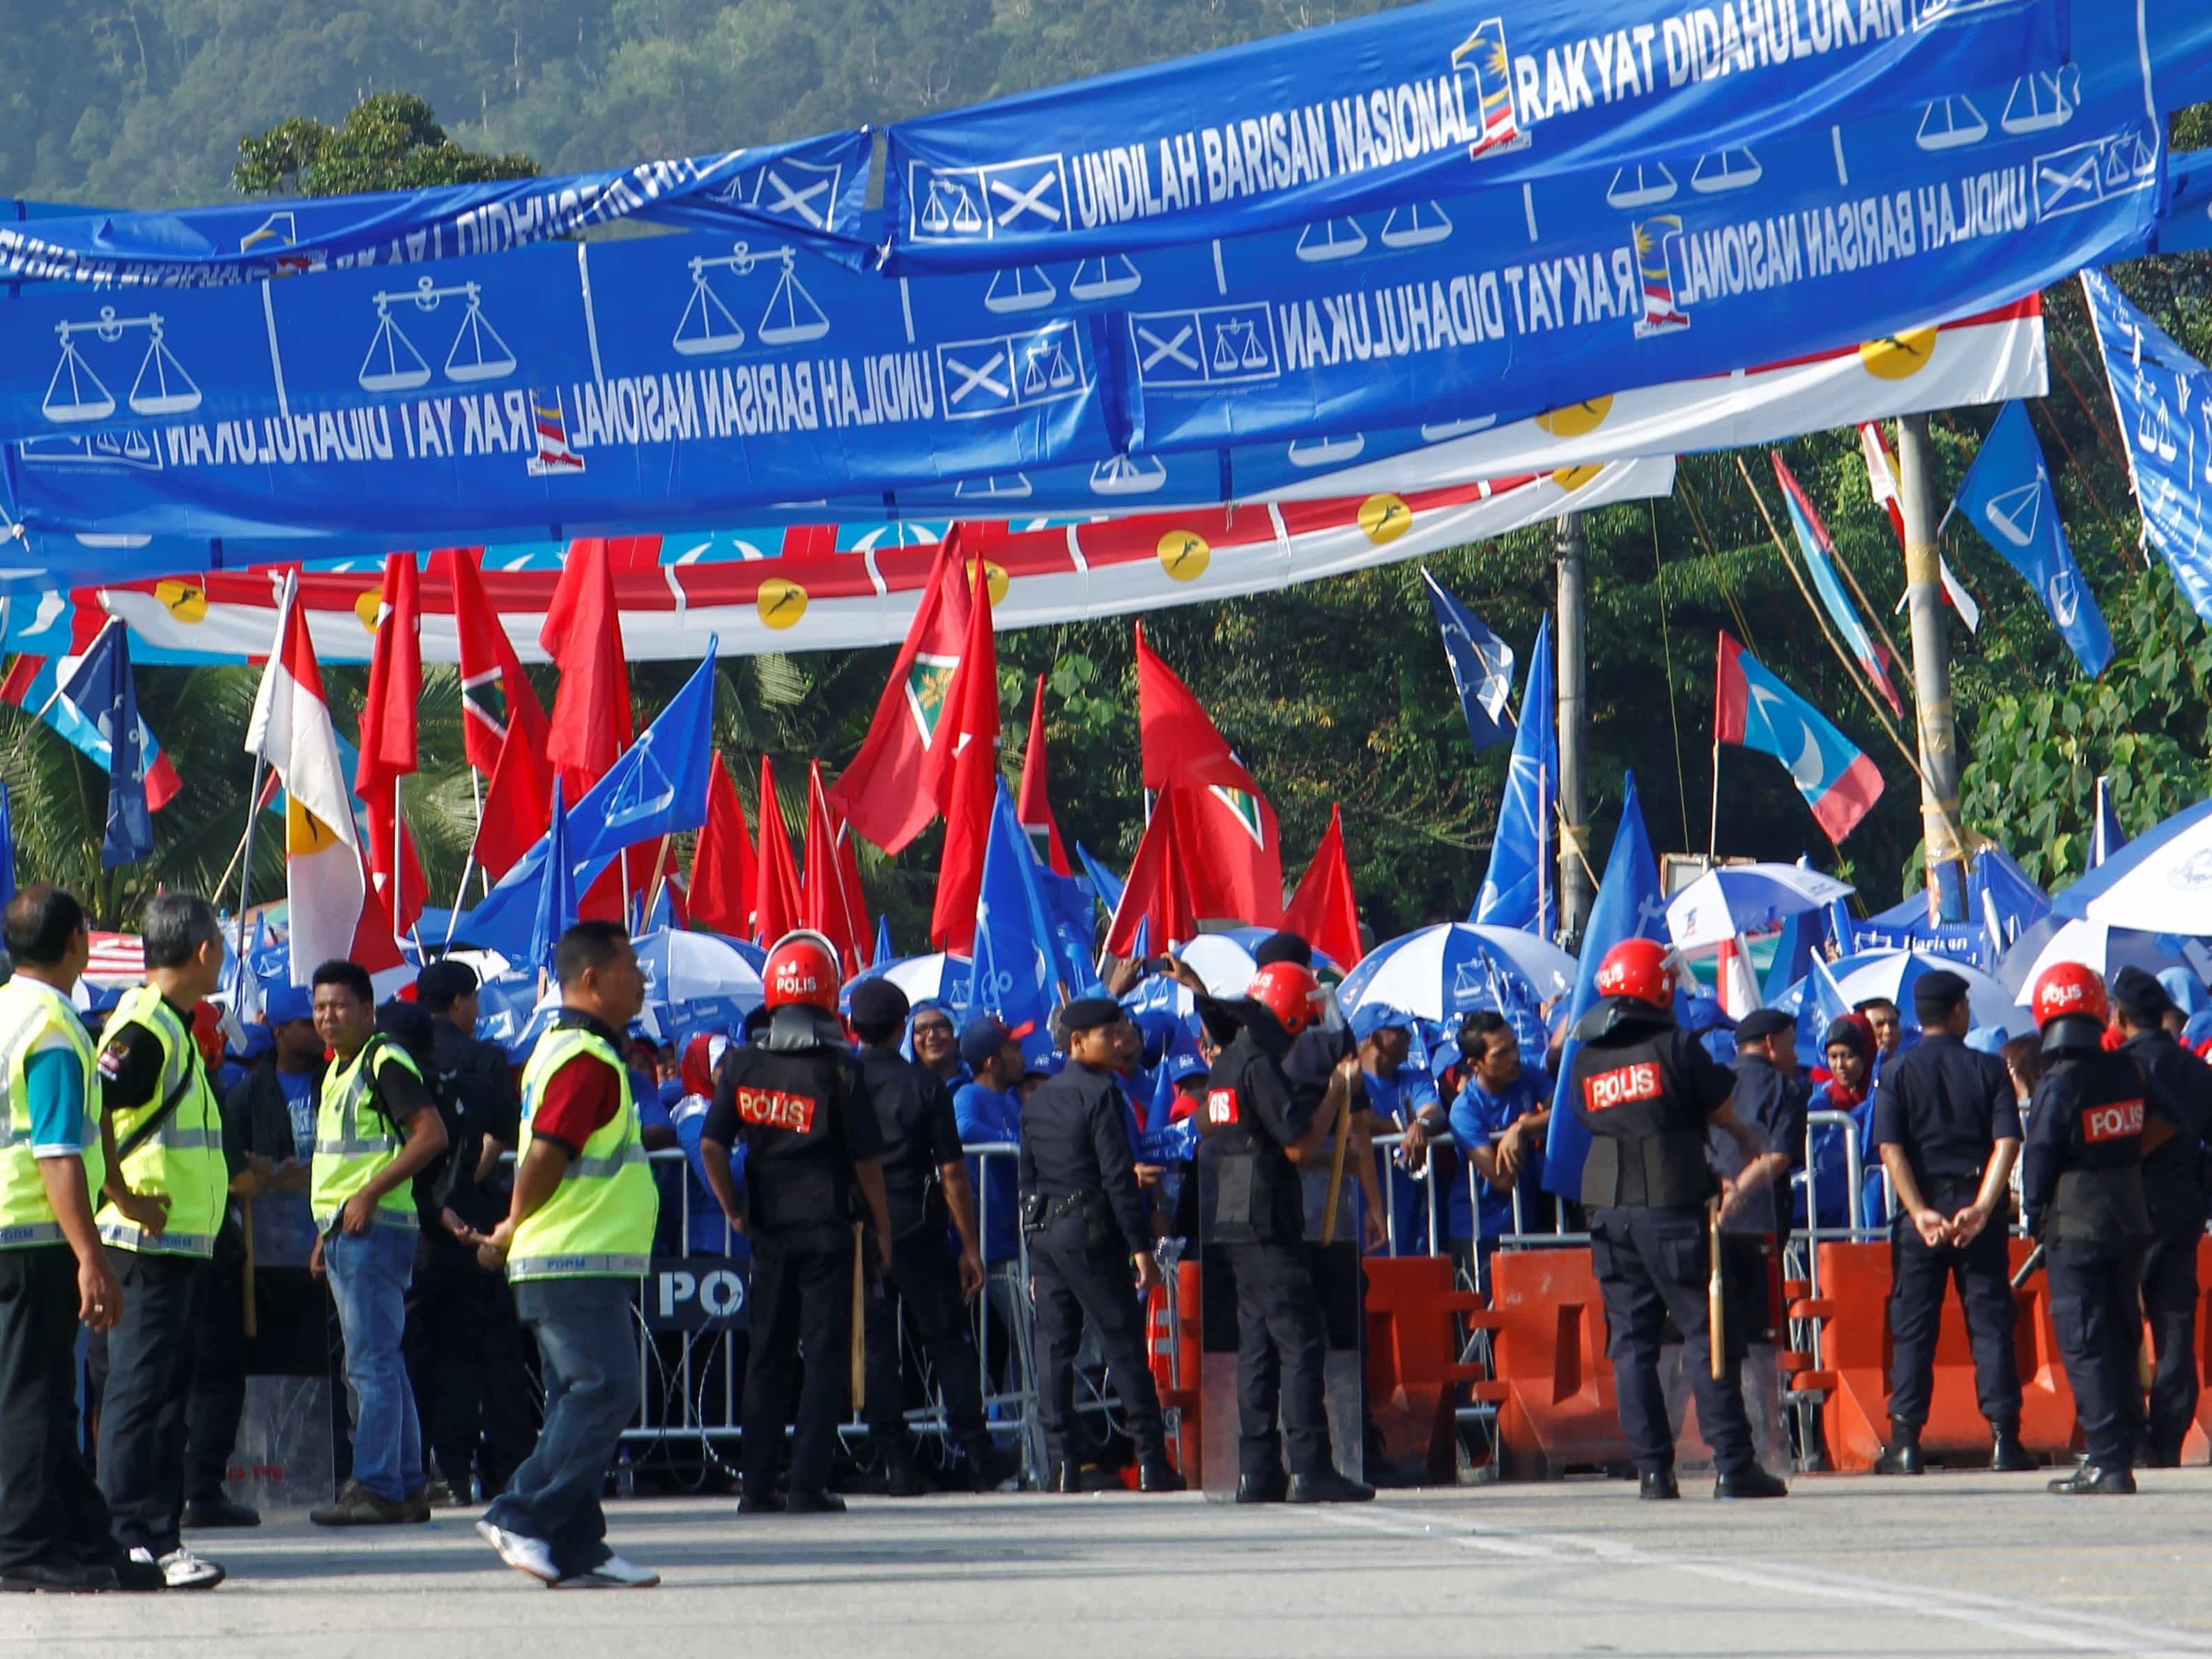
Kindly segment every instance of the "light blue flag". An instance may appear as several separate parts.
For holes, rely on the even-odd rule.
[[[1579,1046],[1572,1032],[1597,999],[1595,979],[1606,951],[1631,938],[1668,939],[1665,906],[1633,774],[1626,775],[1621,819],[1585,932],[1560,1061],[1542,1175],[1544,1187],[1559,1195],[1579,1201],[1582,1171],[1591,1139],[1568,1103],[1573,1058]]]
[[[556,776],[551,800],[550,822],[545,842],[544,877],[538,881],[526,961],[550,975],[555,971],[556,947],[561,936],[577,917],[577,889],[568,849],[568,815],[564,810],[561,781]]]
[[[1038,865],[1003,777],[998,786],[980,885],[973,954],[975,1010],[997,1015],[1010,1029],[1031,1028],[1021,1039],[1025,1057],[1039,1058],[1051,1049],[1050,1016],[1062,996],[1062,974],[1058,966],[1047,902],[1037,877]]]
[[[1469,919],[1474,923],[1520,928],[1549,938],[1555,933],[1556,892],[1549,874],[1551,804],[1556,797],[1559,766],[1550,618],[1542,622],[1530,656],[1510,769],[1487,873]]]
[[[869,965],[872,969],[881,969],[896,960],[887,915],[879,915],[872,956]]]
[[[1096,890],[1098,899],[1103,905],[1109,915],[1118,909],[1125,884],[1098,860],[1079,842],[1077,845],[1077,854]]]
[[[1953,502],[1953,509],[1966,518],[1987,542],[2033,586],[2053,623],[2086,672],[2094,678],[2109,665],[2114,652],[2108,629],[2065,537],[2047,469],[2024,403],[2008,402],[1991,428]]]
[[[2086,867],[2093,870],[2126,845],[2128,838],[2122,829],[2110,798],[2107,780],[2101,775],[2096,780],[2094,814]]]
[[[1422,574],[1474,750],[1480,751],[1514,735],[1514,720],[1507,707],[1516,660],[1512,648],[1425,568]]]
[[[154,837],[147,787],[148,765],[128,646],[128,630],[118,619],[107,623],[58,689],[60,698],[91,724],[106,747],[109,787],[102,867],[112,868],[142,860],[154,852]]]
[[[1809,963],[1800,1000],[1795,1044],[1802,1063],[1810,1066],[1826,1066],[1825,1041],[1827,1030],[1837,1020],[1853,1012],[1850,1003],[1844,997],[1826,961],[1816,956]]]

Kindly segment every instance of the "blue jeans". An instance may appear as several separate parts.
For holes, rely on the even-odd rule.
[[[601,1497],[606,1475],[641,1401],[635,1319],[631,1304],[634,1279],[603,1277],[525,1281],[515,1287],[517,1312],[538,1344],[546,1395],[546,1416],[534,1450],[485,1515],[490,1524],[545,1542],[556,1567],[565,1577],[587,1571],[610,1559]]]
[[[358,1237],[337,1232],[325,1241],[325,1267],[344,1341],[346,1376],[352,1399],[355,1421],[354,1480],[374,1494],[397,1503],[422,1490],[426,1481],[421,1430],[401,1345],[417,1235],[411,1230],[376,1224]]]

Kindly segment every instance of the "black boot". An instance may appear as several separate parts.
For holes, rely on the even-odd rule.
[[[1064,1459],[1053,1469],[1048,1489],[1060,1494],[1079,1494],[1083,1490],[1079,1466],[1073,1461]]]
[[[793,1492],[787,1496],[784,1507],[787,1513],[794,1515],[809,1514],[843,1514],[847,1507],[842,1498],[835,1494],[823,1491],[807,1492]]]
[[[1267,1475],[1241,1474],[1233,1500],[1239,1504],[1281,1503],[1285,1500],[1289,1484],[1287,1475],[1279,1468]]]
[[[2023,1472],[2036,1468],[2039,1461],[2021,1444],[2017,1421],[2006,1420],[1993,1423],[1993,1449],[1990,1468],[1996,1472]]]
[[[2070,1496],[2112,1496],[2136,1494],[2137,1488],[2131,1472],[2125,1468],[2101,1466],[2093,1462],[2085,1462],[2070,1476],[2049,1482],[2046,1489],[2053,1494]]]
[[[1015,1455],[1003,1450],[987,1435],[963,1443],[963,1459],[957,1472],[961,1486],[977,1493],[995,1492],[1020,1474],[1020,1461]]]
[[[1373,1499],[1376,1490],[1373,1486],[1351,1480],[1333,1468],[1317,1474],[1294,1474],[1289,1481],[1286,1496],[1291,1504],[1324,1504],[1365,1502]]]
[[[1918,1427],[1892,1419],[1890,1442],[1875,1464],[1875,1472],[1879,1474],[1915,1476],[1925,1474],[1925,1462],[1920,1448]]]
[[[1169,1493],[1183,1492],[1188,1488],[1184,1478],[1162,1456],[1143,1462],[1140,1465],[1139,1491],[1146,1493]]]
[[[918,1469],[909,1449],[902,1446],[886,1453],[884,1468],[884,1492],[893,1498],[913,1498],[923,1495],[930,1489]]]
[[[1779,1498],[1788,1496],[1787,1484],[1755,1463],[1736,1471],[1720,1474],[1716,1480],[1713,1495],[1717,1500],[1736,1500]]]
[[[1675,1474],[1672,1468],[1641,1472],[1638,1495],[1640,1500],[1664,1501],[1679,1499],[1680,1494]]]

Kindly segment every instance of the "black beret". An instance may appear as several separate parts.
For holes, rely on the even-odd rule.
[[[852,989],[850,1007],[853,1022],[872,1028],[894,1027],[904,1023],[909,1010],[909,1000],[900,986],[880,975],[861,979]]]
[[[1060,1012],[1057,1021],[1060,1030],[1071,1034],[1112,1024],[1127,1018],[1127,1013],[1120,1002],[1109,997],[1085,997],[1070,1001]]]
[[[1778,1033],[1794,1030],[1796,1022],[1792,1016],[1778,1009],[1761,1008],[1753,1011],[1739,1022],[1735,1030],[1735,1037],[1739,1044],[1761,1041]]]
[[[468,963],[442,957],[422,967],[416,980],[416,1000],[426,1007],[442,1010],[457,999],[476,993],[479,986],[478,975]]]
[[[1926,974],[1917,980],[1911,989],[1915,1008],[1947,1012],[1956,1006],[1967,997],[1968,983],[1958,974],[1944,969],[1937,969]]]

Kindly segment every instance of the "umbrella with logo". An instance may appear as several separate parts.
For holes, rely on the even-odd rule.
[[[2053,906],[2062,915],[2113,927],[2181,937],[2212,936],[2212,799],[2179,811],[2118,850],[2081,878],[2052,896]]]
[[[1842,957],[1828,969],[1847,1006],[1881,998],[1898,1005],[1908,1024],[1914,1024],[1912,987],[1929,972],[1954,972],[1966,981],[1972,1021],[1978,1027],[2008,1028],[2017,1021],[2011,994],[2002,981],[1966,963],[1917,951],[1882,950]],[[1775,1005],[1794,1013],[1799,1007],[1806,981],[1801,980]]]
[[[1814,870],[1786,863],[1754,863],[1723,866],[1706,872],[1674,896],[1667,905],[1667,922],[1676,949],[1686,955],[1716,949],[1734,937],[1776,928],[1790,916],[1820,910],[1856,890],[1850,884]]]
[[[1526,931],[1461,922],[1432,926],[1381,944],[1368,953],[1344,980],[1338,993],[1347,1013],[1370,1001],[1396,1007],[1426,1021],[1455,1024],[1468,1011],[1503,1008],[1510,1001],[1532,999],[1538,1002],[1571,993],[1576,970],[1575,958],[1549,941]]]

